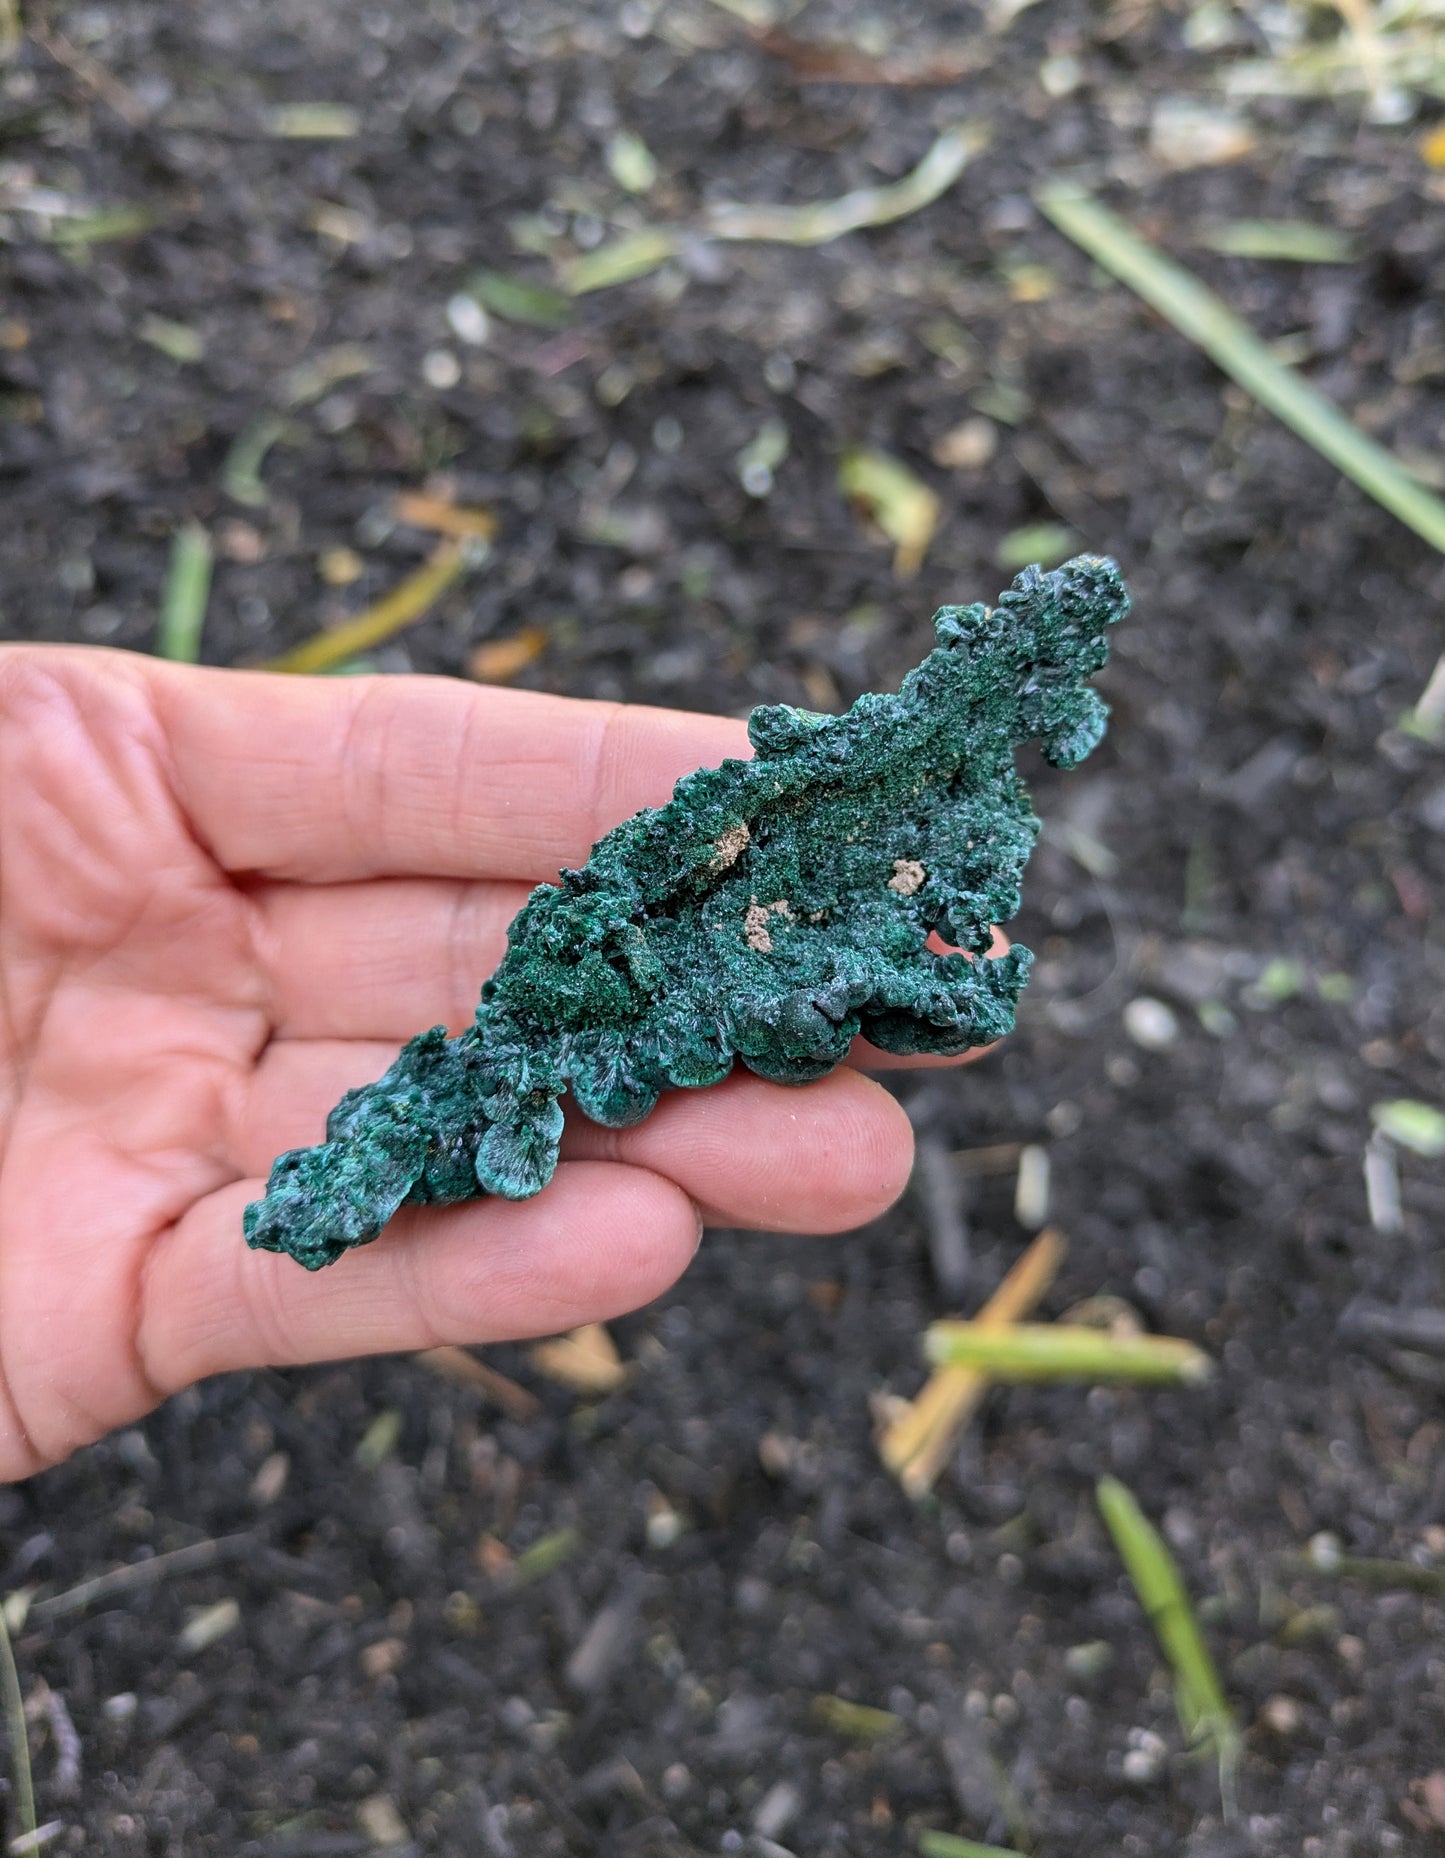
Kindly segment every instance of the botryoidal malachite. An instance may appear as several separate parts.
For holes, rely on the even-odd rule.
[[[484,988],[474,1023],[455,1039],[436,1027],[412,1039],[380,1081],[347,1093],[328,1117],[325,1143],[278,1157],[264,1199],[245,1209],[245,1239],[315,1269],[374,1239],[403,1204],[446,1204],[489,1194],[525,1199],[546,1187],[556,1163],[565,1089],[589,1118],[615,1128],[644,1119],[665,1087],[702,1088],[724,1079],[737,1059],[765,1079],[803,1085],[835,1068],[859,1034],[890,1053],[957,1053],[1007,1034],[1032,957],[1022,945],[989,959],[992,927],[1012,919],[1039,822],[1013,764],[1015,748],[1036,739],[1052,765],[1073,767],[1099,743],[1108,711],[1086,681],[1105,664],[1108,628],[1127,612],[1130,600],[1113,561],[1081,555],[1054,572],[1026,569],[994,606],[942,607],[933,620],[939,643],[893,694],[866,694],[838,718],[775,704],[754,709],[748,725],[755,756],[685,776],[665,807],[643,810],[600,839],[584,867],[535,890],[510,927],[508,952]],[[968,954],[932,952],[933,932]]]

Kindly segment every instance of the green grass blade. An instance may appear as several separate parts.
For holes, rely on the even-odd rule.
[[[927,1355],[936,1364],[971,1367],[997,1380],[1012,1382],[1082,1381],[1169,1385],[1195,1385],[1207,1378],[1213,1367],[1208,1356],[1193,1344],[1178,1338],[1147,1335],[1114,1335],[1105,1330],[1062,1324],[1016,1324],[1001,1328],[970,1322],[943,1321],[933,1324],[924,1336]]]
[[[1119,218],[1075,185],[1055,180],[1038,191],[1036,202],[1055,226],[1201,348],[1228,375],[1375,500],[1434,547],[1445,553],[1445,505],[1416,481],[1391,453],[1361,432],[1339,409],[1270,352],[1268,346],[1194,275],[1147,244]]]
[[[212,545],[207,531],[197,523],[186,523],[174,534],[158,629],[156,651],[159,656],[179,662],[197,663],[211,586],[213,559]]]
[[[656,271],[680,250],[680,236],[665,228],[642,228],[622,235],[595,250],[568,262],[561,267],[564,287],[574,297],[639,279]]]
[[[879,1740],[896,1732],[901,1725],[901,1719],[892,1712],[829,1694],[814,1697],[812,1712],[814,1719],[833,1732],[853,1740],[866,1743]]]
[[[268,451],[287,432],[287,422],[275,414],[264,414],[251,421],[233,441],[221,469],[221,486],[226,495],[249,508],[263,508],[269,500],[269,494],[260,473]]]
[[[1349,236],[1332,227],[1289,221],[1237,220],[1201,225],[1195,229],[1194,243],[1222,254],[1265,260],[1306,264],[1349,264],[1358,257],[1358,248]]]
[[[515,1586],[523,1586],[544,1577],[573,1558],[582,1545],[580,1532],[574,1527],[567,1526],[542,1537],[518,1554],[512,1566],[512,1581]]]
[[[920,1858],[1022,1858],[1022,1854],[1011,1848],[1001,1848],[939,1831],[926,1831],[920,1835],[919,1848]]]
[[[1104,1477],[1095,1488],[1099,1509],[1176,1680],[1176,1700],[1182,1727],[1191,1740],[1212,1742],[1219,1762],[1221,1794],[1226,1817],[1235,1815],[1234,1782],[1238,1762],[1239,1734],[1215,1666],[1204,1641],[1178,1568],[1164,1541],[1126,1486],[1113,1477]]]
[[[14,1787],[19,1836],[34,1835],[37,1825],[26,1721],[18,1671],[4,1608],[0,1606],[0,1686],[11,1747],[12,1782]]]

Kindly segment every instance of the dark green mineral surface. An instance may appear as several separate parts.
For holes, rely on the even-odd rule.
[[[483,991],[474,1023],[456,1039],[436,1027],[412,1039],[380,1081],[347,1094],[328,1117],[325,1143],[277,1159],[264,1198],[245,1209],[246,1240],[317,1269],[376,1237],[401,1205],[452,1203],[489,1193],[516,1199],[539,1193],[554,1173],[567,1088],[588,1118],[616,1128],[644,1119],[666,1087],[701,1088],[726,1078],[736,1059],[767,1080],[803,1085],[836,1067],[859,1034],[891,1053],[957,1053],[1007,1034],[1032,957],[1022,945],[988,959],[993,925],[1012,919],[1039,822],[1014,767],[1014,749],[1035,739],[1054,766],[1074,766],[1101,740],[1107,708],[1085,682],[1106,662],[1106,630],[1128,610],[1128,595],[1111,560],[1082,555],[1051,574],[1028,568],[994,606],[942,607],[933,620],[939,643],[894,694],[865,694],[841,718],[766,705],[748,721],[755,757],[684,777],[667,806],[644,810],[602,838],[584,867],[534,891],[510,927],[508,953]],[[930,950],[933,932],[968,954]]]

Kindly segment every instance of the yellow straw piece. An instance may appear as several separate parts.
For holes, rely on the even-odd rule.
[[[989,1386],[989,1375],[972,1367],[946,1366],[937,1368],[908,1410],[885,1430],[879,1442],[880,1456],[911,1498],[926,1495],[949,1460],[957,1440]],[[1054,1280],[1065,1256],[1066,1242],[1057,1227],[1045,1228],[1017,1261],[976,1318],[977,1325],[1001,1330],[1029,1315]]]
[[[475,550],[449,541],[438,547],[427,562],[371,607],[345,623],[318,634],[271,661],[267,668],[273,671],[299,674],[325,672],[392,637],[397,632],[420,619],[477,558]]]

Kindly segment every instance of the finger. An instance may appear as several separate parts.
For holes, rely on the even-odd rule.
[[[402,1041],[419,1030],[439,1023],[456,1033],[472,1022],[483,981],[505,953],[507,927],[528,896],[528,886],[515,883],[472,883],[456,879],[397,878],[325,886],[261,883],[250,891],[256,908],[257,940],[269,986],[268,1012],[276,1035],[283,1039],[365,1039]]]
[[[912,1132],[904,1110],[882,1087],[855,1072],[842,1070],[803,1088],[774,1085],[741,1071],[706,1091],[669,1091],[646,1121],[629,1130],[605,1130],[579,1116],[569,1122],[563,1145],[563,1156],[612,1159],[651,1169],[674,1180],[703,1210],[708,1223],[775,1231],[825,1233],[848,1230],[879,1216],[905,1189],[912,1163]]]
[[[678,1186],[644,1170],[614,1163],[578,1162],[562,1167],[547,1192],[531,1200],[402,1212],[379,1240],[317,1274],[304,1273],[290,1258],[248,1250],[240,1238],[242,1209],[262,1189],[259,1181],[237,1183],[207,1197],[156,1243],[145,1274],[137,1346],[150,1383],[166,1393],[207,1375],[240,1368],[339,1359],[356,1355],[556,1333],[623,1313],[656,1297],[682,1273],[696,1249],[700,1227],[696,1211]]]
[[[803,1088],[770,1084],[739,1068],[726,1082],[702,1091],[667,1091],[646,1121],[626,1131],[607,1130],[589,1122],[569,1104],[563,1160],[607,1160],[649,1169],[674,1181],[707,1212],[710,1222],[769,1230],[823,1233],[849,1229],[875,1218],[903,1192],[912,1163],[912,1136],[906,1113],[880,1085],[846,1068]],[[243,1177],[264,1176],[277,1153],[323,1140],[326,1114],[344,1091],[377,1078],[395,1055],[395,1047],[359,1041],[289,1041],[271,1046],[262,1059],[245,1108],[231,1136],[228,1159]]]
[[[197,835],[224,869],[317,883],[387,875],[424,875],[540,881],[584,860],[596,837],[644,805],[664,803],[681,774],[749,751],[745,727],[729,719],[479,687],[439,677],[304,678],[146,662],[145,674],[170,744],[174,790]]]
[[[853,1042],[844,1065],[864,1073],[881,1073],[908,1070],[928,1070],[964,1067],[975,1063],[997,1049],[997,1041],[953,1055],[921,1054],[900,1055],[886,1052],[859,1037]]]

